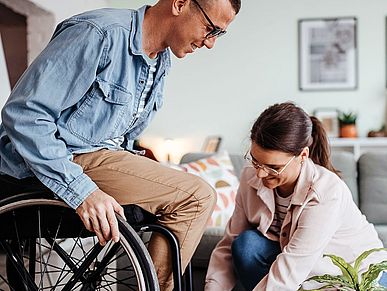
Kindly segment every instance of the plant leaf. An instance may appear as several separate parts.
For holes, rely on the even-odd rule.
[[[358,272],[359,270],[360,265],[362,261],[372,253],[377,251],[381,251],[383,250],[387,251],[387,248],[374,248],[363,252],[355,261],[354,266],[355,271]]]
[[[304,282],[313,280],[319,283],[324,283],[329,284],[323,287],[327,288],[328,285],[332,285],[329,287],[336,287],[336,288],[340,287],[344,287],[352,289],[353,287],[353,283],[349,281],[346,277],[339,275],[335,276],[327,274],[323,274],[325,275],[319,275],[308,278],[308,279]],[[321,290],[322,288],[318,289],[315,290]]]
[[[329,257],[334,264],[339,267],[344,277],[352,284],[351,287],[355,289],[355,291],[358,284],[358,275],[354,268],[349,264],[342,258],[338,256],[327,254],[329,255],[324,255],[324,257]]]
[[[369,290],[369,289],[378,276],[381,271],[387,270],[387,260],[386,260],[376,264],[371,264],[366,272],[365,272],[361,275],[362,279],[360,284],[361,290]]]
[[[387,288],[382,286],[378,286],[374,287],[369,288],[371,289],[367,289],[364,291],[387,291]]]
[[[313,291],[324,290],[330,288],[338,288],[337,286],[328,284],[329,285],[325,285],[317,289],[304,289],[301,287],[296,291]],[[350,290],[352,290],[351,288]]]

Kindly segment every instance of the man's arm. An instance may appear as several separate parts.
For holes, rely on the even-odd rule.
[[[112,228],[113,239],[118,240],[118,230],[114,210],[123,216],[123,210],[113,198],[99,190],[96,184],[85,174],[80,166],[71,161],[73,155],[69,151],[65,142],[57,137],[58,132],[56,122],[64,111],[78,103],[93,83],[99,68],[104,65],[104,50],[106,45],[102,34],[99,29],[87,23],[73,22],[71,26],[63,30],[59,29],[47,47],[30,66],[22,77],[13,91],[2,112],[3,125],[13,145],[39,180],[49,188],[73,208],[77,208],[77,212],[89,230],[95,230],[101,243],[110,238],[110,231],[109,224]]]
[[[2,111],[2,119],[4,127],[13,145],[39,180],[65,201],[69,205],[73,208],[77,208],[89,194],[98,188],[89,177],[84,174],[82,168],[71,161],[72,156],[65,142],[57,137],[58,132],[56,122],[64,111],[77,103],[89,89],[95,79],[104,46],[103,39],[99,32],[91,26],[83,23],[74,25],[62,31],[49,43],[47,47],[28,68],[12,92]]]

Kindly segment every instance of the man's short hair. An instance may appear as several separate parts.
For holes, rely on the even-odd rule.
[[[241,0],[229,0],[232,6],[235,11],[235,14],[239,14],[238,13],[241,7]]]
[[[241,7],[241,0],[229,0],[230,4],[231,3],[233,10],[234,8],[235,14],[239,14],[238,13]],[[218,1],[220,0],[199,0],[198,2],[205,7],[212,5]],[[192,1],[191,2],[192,4]]]

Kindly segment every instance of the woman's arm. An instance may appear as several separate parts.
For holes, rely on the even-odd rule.
[[[241,176],[240,185],[236,197],[236,203],[234,211],[226,227],[224,236],[219,243],[218,243],[211,256],[207,274],[205,290],[208,291],[222,291],[231,290],[234,286],[236,282],[232,264],[231,249],[232,241],[243,231],[251,227],[247,218],[245,210],[246,196],[254,190],[247,183],[246,169],[244,169]]]

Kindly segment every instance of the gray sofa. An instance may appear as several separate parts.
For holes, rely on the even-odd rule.
[[[370,222],[374,224],[384,245],[387,246],[387,149],[386,152],[368,153],[363,154],[356,162],[352,153],[336,151],[332,153],[332,160],[335,167],[341,171],[342,177],[352,192],[354,200]],[[199,291],[204,289],[204,280],[210,256],[213,249],[223,235],[224,228],[208,228],[205,232],[197,249],[192,259],[194,290]],[[244,164],[243,156],[239,155],[230,155],[236,174],[239,175]],[[197,153],[188,153],[182,157],[181,163],[185,163],[209,156],[209,154]],[[243,290],[239,285],[234,290]]]

